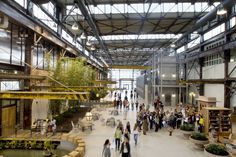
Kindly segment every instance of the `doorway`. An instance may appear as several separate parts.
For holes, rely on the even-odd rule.
[[[9,106],[11,107],[6,107],[2,108],[2,136],[5,137],[11,135],[13,135],[15,133],[16,117],[16,106]]]

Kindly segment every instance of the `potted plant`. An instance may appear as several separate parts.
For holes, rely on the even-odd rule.
[[[29,141],[30,149],[36,149],[36,146],[37,144],[36,140],[31,140],[33,141]]]
[[[17,142],[18,144],[17,140],[12,140],[11,142],[10,140],[9,146],[11,149],[15,149],[17,146]]]
[[[205,147],[203,146],[209,143],[209,141],[205,134],[204,133],[194,132],[189,138],[191,142],[197,146],[197,148],[203,149]]]
[[[51,141],[44,141],[44,149],[43,156],[48,157],[52,156],[53,154],[53,152],[52,152],[54,148],[54,146]]]
[[[227,151],[225,146],[218,144],[210,144],[206,145],[206,146],[204,150],[204,154],[208,157],[229,157],[229,153]]]
[[[0,143],[0,150],[5,148],[4,147],[5,144],[2,140]]]
[[[189,138],[189,137],[194,131],[194,125],[190,124],[184,124],[180,126],[180,130],[182,131],[184,136],[188,138]]]
[[[26,149],[30,149],[31,148],[29,142],[30,141],[25,140],[24,143],[24,148]]]

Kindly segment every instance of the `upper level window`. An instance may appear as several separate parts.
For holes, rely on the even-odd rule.
[[[20,89],[19,82],[20,81],[1,81],[1,85],[0,83],[1,87],[1,91],[12,90],[19,90]]]
[[[34,3],[33,8],[33,15],[36,17],[50,28],[56,32],[57,32],[57,25],[53,20],[52,18],[51,18],[45,13],[36,5]]]
[[[20,5],[25,8],[27,8],[27,0],[15,0],[15,2],[16,2]]]
[[[54,16],[55,14],[55,7],[53,3],[51,2],[44,4],[41,6],[46,9],[48,13],[49,13]]]
[[[222,24],[211,30],[204,34],[204,39],[205,41],[221,33],[225,31],[225,23]]]

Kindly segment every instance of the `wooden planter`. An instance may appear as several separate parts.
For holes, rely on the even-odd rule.
[[[205,148],[204,151],[204,153],[206,157],[230,157],[230,155],[229,154],[224,156],[220,155],[217,155],[207,152]]]
[[[189,138],[191,142],[195,145],[197,149],[199,149],[203,150],[204,149],[204,145],[208,144],[209,142],[209,140],[201,141],[203,140],[198,140],[194,139],[190,136]]]

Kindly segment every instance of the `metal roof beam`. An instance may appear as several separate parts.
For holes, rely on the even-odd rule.
[[[189,30],[180,37],[175,43],[182,43],[180,42],[190,34],[201,27],[205,25],[207,22],[212,20],[216,18],[217,14],[216,14],[218,9],[222,7],[226,9],[230,8],[231,7],[235,4],[235,0],[226,0],[221,3],[221,4],[216,7],[211,11],[196,22],[196,24]],[[183,42],[182,44],[184,44]]]
[[[87,99],[88,99],[89,93],[87,92],[51,92],[43,91],[45,92],[39,91],[41,92],[31,91],[33,92],[26,91],[22,92],[16,91],[3,91],[5,92],[0,92],[0,99],[58,99],[58,100],[62,99],[75,100],[79,100],[83,101]]]
[[[113,62],[110,55],[107,50],[101,38],[100,37],[98,30],[92,18],[85,5],[83,1],[81,0],[75,0],[76,4],[77,3],[80,10],[83,15],[87,20],[87,22],[91,28],[94,33],[95,36],[99,42],[102,48],[106,53],[108,58],[110,59],[111,63],[113,63]]]
[[[137,69],[144,70],[151,69],[151,67],[149,66],[141,66],[133,65],[125,66],[121,65],[123,66],[118,65],[114,65],[109,67],[112,69]]]

